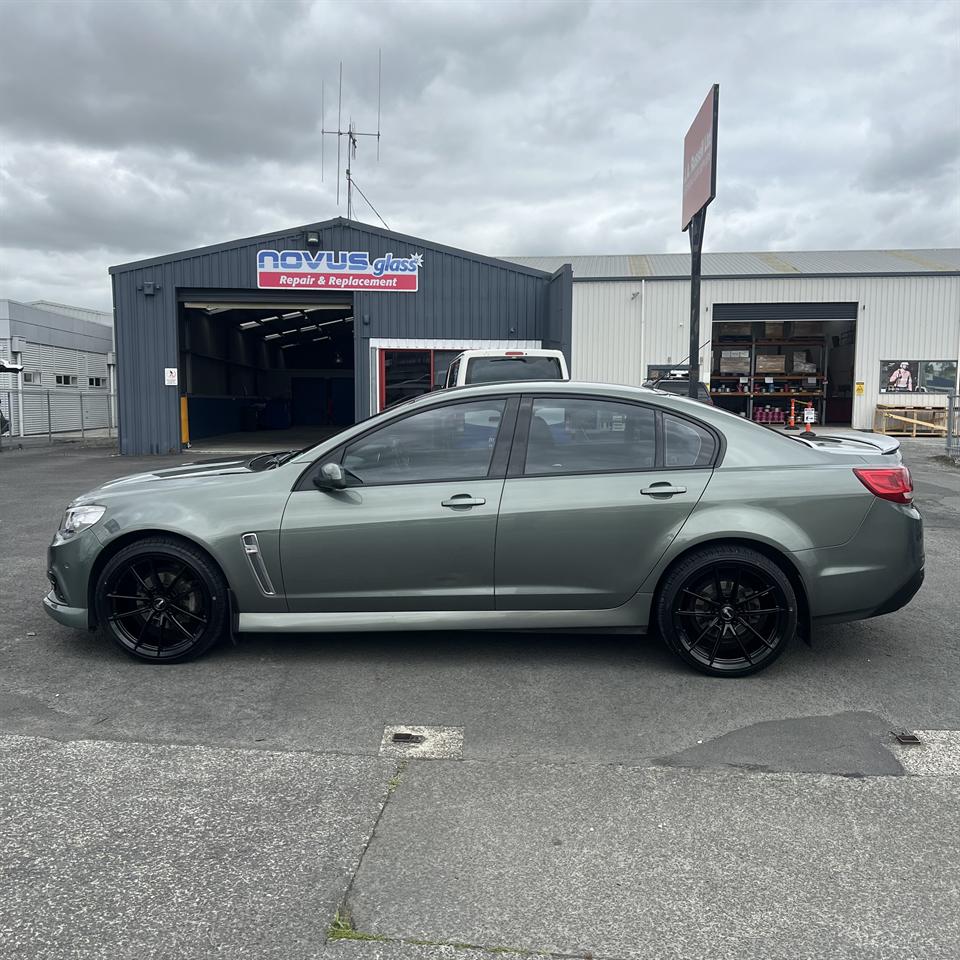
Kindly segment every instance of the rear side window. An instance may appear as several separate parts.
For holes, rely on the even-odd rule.
[[[470,358],[465,379],[467,384],[532,380],[562,380],[562,372],[558,358],[547,356],[491,356]]]
[[[609,472],[652,469],[655,464],[656,442],[655,413],[650,408],[612,401],[577,398],[543,398],[534,401],[532,412],[524,473],[530,475]]]
[[[692,422],[664,413],[663,417],[664,437],[664,468],[709,466],[713,461],[716,450],[716,443],[711,433],[704,428]]]

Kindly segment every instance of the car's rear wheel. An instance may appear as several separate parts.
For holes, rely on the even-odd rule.
[[[797,629],[797,601],[792,585],[780,567],[760,552],[732,545],[701,549],[683,559],[669,574],[660,591],[656,614],[661,634],[669,647],[691,666],[712,676],[737,677],[757,672],[773,663],[793,640]]]
[[[122,549],[108,561],[100,575],[96,588],[97,619],[101,627],[120,648],[137,659],[153,663],[175,663],[194,658],[206,652],[226,631],[229,616],[226,584],[220,570],[202,552],[189,544],[172,538],[158,537],[141,540]]]

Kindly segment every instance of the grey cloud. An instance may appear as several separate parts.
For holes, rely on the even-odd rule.
[[[327,124],[335,123],[337,65],[344,59],[344,114],[368,130],[377,122],[377,49],[383,48],[383,141],[379,166],[372,142],[363,140],[353,169],[358,182],[393,228],[488,253],[648,252],[686,249],[678,227],[682,136],[712,81],[722,84],[718,197],[707,220],[709,249],[956,245],[960,67],[958,7],[951,3],[630,3],[592,2],[304,3],[9,2],[0,6],[0,29],[6,38],[0,80],[0,295],[49,296],[49,273],[31,270],[31,251],[63,251],[70,257],[56,298],[109,302],[106,265],[336,215],[335,146],[326,142],[326,178],[320,179],[320,83],[325,79]],[[358,200],[357,215],[374,223],[376,217]]]

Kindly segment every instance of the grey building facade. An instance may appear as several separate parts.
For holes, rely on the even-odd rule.
[[[0,298],[0,357],[24,367],[21,373],[0,373],[0,408],[12,437],[111,428],[115,423],[115,371],[113,345],[112,316],[108,313],[44,301],[28,303]]]
[[[547,271],[471,253],[339,218],[110,268],[115,309],[120,449],[123,454],[163,454],[180,451],[185,440],[259,429],[324,428],[346,424],[438,384],[452,355],[469,347],[548,347],[562,349],[570,362],[572,331],[572,271],[567,264]]]

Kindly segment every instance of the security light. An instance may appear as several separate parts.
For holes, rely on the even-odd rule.
[[[320,236],[319,232],[313,231],[306,231],[306,243],[309,245],[318,245],[320,242]]]

